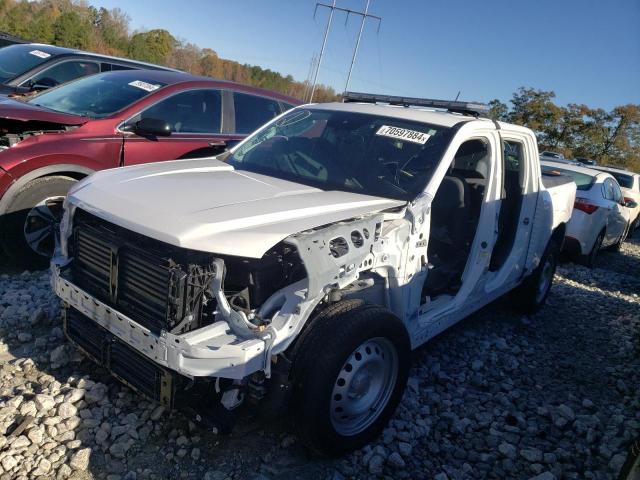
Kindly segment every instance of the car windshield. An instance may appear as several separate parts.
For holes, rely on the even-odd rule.
[[[327,190],[339,190],[403,200],[412,200],[422,191],[431,177],[453,135],[451,128],[400,119],[351,112],[308,109],[295,109],[255,133],[228,158],[227,162],[239,170],[246,170],[296,182]]]
[[[633,176],[624,174],[616,172],[610,171],[607,173],[610,173],[618,182],[620,186],[621,187],[629,189],[633,187]]]
[[[45,47],[29,44],[22,44],[20,45],[11,45],[0,49],[0,83],[4,83],[24,73],[48,60],[54,55],[46,51]]]
[[[595,177],[590,175],[566,169],[554,167],[546,166],[542,166],[542,170],[544,174],[559,175],[564,175],[572,178],[577,186],[577,190],[585,191],[590,189],[593,184],[595,180]]]
[[[44,92],[30,99],[27,103],[64,113],[85,116],[92,118],[100,118],[108,116],[124,108],[165,85],[164,83],[144,78],[144,73],[140,72],[139,78],[134,79],[129,75],[122,75],[118,73],[106,73],[82,78],[78,80]]]

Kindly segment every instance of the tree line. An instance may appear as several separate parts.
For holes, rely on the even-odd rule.
[[[129,16],[120,9],[95,8],[82,0],[0,0],[0,30],[37,42],[52,44],[130,58],[173,67],[196,74],[225,79],[281,92],[304,100],[309,88],[308,83],[297,81],[290,75],[283,75],[268,69],[220,58],[213,49],[200,47],[175,37],[165,30],[131,31]],[[588,157],[604,164],[620,165],[640,172],[640,105],[630,104],[616,107],[609,111],[580,104],[556,105],[554,92],[522,87],[514,93],[509,105],[495,99],[490,102],[492,118],[524,125],[536,131],[541,149],[559,151],[569,158]],[[340,98],[332,88],[320,84],[314,97],[316,101],[331,101]]]
[[[96,8],[81,0],[0,0],[0,30],[10,33],[34,42],[51,44],[129,58],[172,67],[195,74],[224,79],[277,91],[303,100],[310,87],[306,82],[297,81],[290,75],[285,76],[271,70],[222,58],[212,49],[199,47],[182,39],[178,39],[162,28],[148,31],[132,31],[130,27],[130,17],[119,8],[110,9]],[[339,98],[331,87],[318,85],[313,101],[331,101]]]
[[[512,95],[511,107],[497,99],[490,101],[490,116],[494,119],[523,125],[535,130],[541,150],[549,150],[565,154],[566,158],[586,157],[596,160],[601,164],[619,166],[640,172],[640,105],[630,104],[616,107],[609,111],[599,108],[591,108],[582,104],[569,104],[565,107],[554,104],[555,92],[522,87]]]

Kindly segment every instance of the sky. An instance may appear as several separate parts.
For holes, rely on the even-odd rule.
[[[382,17],[381,25],[371,18],[366,22],[349,90],[421,97],[452,99],[460,92],[460,99],[486,102],[495,98],[507,102],[517,88],[523,86],[555,91],[558,104],[579,103],[607,109],[627,103],[640,103],[640,0],[483,0],[371,0],[369,13]],[[311,59],[319,53],[330,9],[319,7],[314,18],[315,0],[139,0],[135,2],[120,0],[88,0],[95,7],[119,8],[128,13],[134,30],[166,29],[176,37],[216,51],[220,57],[269,68],[302,81],[309,76]],[[360,17],[335,12],[317,81],[343,92],[360,24]],[[367,0],[337,0],[337,6],[363,11]],[[333,0],[321,0],[330,5]]]

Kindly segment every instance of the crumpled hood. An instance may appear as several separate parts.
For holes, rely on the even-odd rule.
[[[48,122],[66,125],[80,125],[86,123],[89,119],[85,117],[62,113],[36,106],[36,105],[15,100],[8,97],[0,96],[0,118],[27,122],[28,121],[35,121]]]
[[[185,248],[222,254],[259,258],[270,248],[291,234],[334,222],[402,205],[402,201],[338,191],[327,191],[246,171],[236,171],[230,166],[213,158],[165,162],[101,171],[87,178],[69,192],[69,202],[115,224],[167,243]]]

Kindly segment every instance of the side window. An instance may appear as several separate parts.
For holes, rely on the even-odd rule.
[[[255,130],[281,113],[281,110],[278,102],[270,99],[242,93],[234,93],[236,133],[245,134],[250,133]]]
[[[605,199],[609,200],[613,200],[613,183],[611,179],[610,178],[606,178],[603,183],[603,195]]]
[[[524,145],[521,142],[513,140],[505,140],[503,143],[504,165],[505,171],[505,178],[510,177],[514,183],[517,177],[517,182],[521,189],[524,187],[525,155]]]
[[[111,69],[112,71],[123,70],[130,70],[135,69],[132,67],[123,65],[115,64],[111,64]]]
[[[65,61],[49,68],[39,73],[30,79],[30,84],[39,84],[51,87],[59,85],[80,77],[96,74],[100,72],[100,68],[98,64],[94,62],[84,61]]]
[[[620,202],[622,198],[622,193],[619,184],[613,181],[611,181],[613,189],[613,200],[616,202]]]
[[[221,95],[219,90],[191,90],[171,96],[150,107],[131,119],[129,123],[134,123],[143,118],[152,118],[165,121],[170,124],[172,133],[221,133]]]

